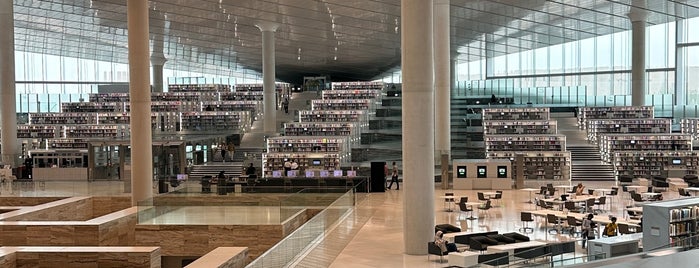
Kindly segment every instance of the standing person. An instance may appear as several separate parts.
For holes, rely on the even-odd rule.
[[[611,222],[606,225],[604,229],[604,234],[609,237],[616,236],[617,234],[618,227],[617,222],[616,224],[617,218],[615,217],[611,217]]]
[[[596,237],[595,236],[594,232],[595,224],[591,219],[595,216],[594,215],[590,213],[587,217],[583,219],[582,224],[582,230],[581,235],[583,239],[582,242],[582,248],[585,248],[587,240],[592,240]]]
[[[388,187],[388,189],[391,189],[394,182],[395,182],[397,187],[396,190],[399,190],[398,173],[398,169],[396,163],[397,162],[393,162],[392,172],[391,177],[391,181]]]
[[[283,101],[283,107],[286,114],[288,114],[289,108],[289,101],[288,97],[285,97]]]
[[[222,161],[225,162],[226,156],[226,148],[225,146],[221,146],[221,151]]]
[[[228,143],[227,148],[228,146],[228,152],[231,156],[232,157],[234,153],[235,149],[235,146],[233,142],[229,142],[231,143]]]
[[[386,187],[389,176],[389,170],[387,162],[385,162],[384,169],[384,183],[385,187]],[[387,188],[385,189],[389,189],[391,188]]]
[[[256,172],[256,168],[255,168],[253,163],[250,163],[249,167],[246,170],[246,174],[248,177],[249,178],[256,178],[257,176]]]
[[[497,103],[498,99],[497,98],[493,93],[491,96],[490,103],[493,104]]]

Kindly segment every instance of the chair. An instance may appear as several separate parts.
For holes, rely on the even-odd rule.
[[[574,211],[578,211],[578,212],[582,210],[582,208],[577,206],[576,206],[575,202],[570,201],[566,201],[564,204],[564,208],[568,210],[570,212]]]
[[[461,202],[458,203],[460,211],[463,212],[470,212],[468,213],[472,214],[473,210],[472,208],[468,208],[470,207],[465,203],[468,201],[463,201],[463,197]],[[474,219],[471,217],[467,218],[470,219]],[[472,216],[471,214],[470,216]]]
[[[444,255],[448,255],[448,252],[443,252],[439,246],[438,246],[433,242],[428,242],[427,246],[428,248],[428,262],[430,259],[430,255],[435,255],[440,256],[440,264],[443,260]]]
[[[494,199],[498,201],[499,205],[502,205],[502,195],[503,191],[499,190],[495,190],[496,194],[492,199]]]
[[[522,221],[524,226],[521,228],[518,229],[522,231],[527,234],[527,230],[531,230],[531,232],[533,232],[533,228],[532,227],[528,227],[528,222],[532,222],[534,221],[531,213],[530,212],[526,212],[522,211],[520,215],[521,221]]]
[[[541,186],[540,188],[540,192],[537,194],[544,196],[545,196],[547,191],[547,187],[545,186]]]
[[[544,200],[540,199],[538,201],[539,206],[543,209],[553,209],[553,205],[546,204],[546,202]]]
[[[478,207],[479,211],[487,211],[485,212],[490,211],[488,210],[492,207],[491,205],[491,201],[489,200],[487,200],[485,204],[482,206],[480,206]]]
[[[566,192],[572,194],[576,193],[577,189],[577,185],[574,185],[572,188],[572,189],[573,190]]]
[[[554,188],[548,188],[548,196],[555,196],[556,189]]]
[[[618,184],[621,185],[631,185],[633,182],[633,176],[629,175],[619,175],[618,178]]]
[[[642,215],[637,214],[636,212],[627,210],[627,214],[630,219],[639,220],[641,219]],[[634,206],[629,206],[632,207]]]
[[[594,189],[588,189],[588,194],[590,195],[594,195]]]
[[[555,231],[553,232],[558,233],[561,231],[559,231],[561,222],[557,216],[553,214],[547,214],[547,224],[553,224],[554,229],[549,229],[548,232],[551,233],[551,231]]]
[[[589,211],[590,213],[594,213],[593,206],[594,206],[596,202],[594,198],[591,198],[586,200],[586,211]]]
[[[595,200],[595,204],[597,207],[598,208],[594,210],[600,212],[601,212],[605,211],[604,210],[600,208],[603,207],[606,205],[606,196],[600,196],[596,202]]]
[[[579,234],[582,232],[578,231],[578,229],[577,227],[582,225],[583,224],[579,221],[573,216],[567,216],[566,220],[567,222],[567,224],[570,229],[570,234],[574,236],[576,235],[574,234]]]
[[[679,195],[682,196],[691,196],[691,194],[690,194],[683,188],[678,188]]]
[[[480,201],[489,201],[490,199],[485,197],[483,193],[482,192],[478,192],[477,194],[479,202]]]
[[[631,234],[634,232],[630,232],[629,227],[627,224],[620,223],[617,225],[618,229],[618,233],[621,235]]]
[[[455,199],[453,198],[445,198],[444,201],[444,209],[446,210],[450,210],[451,208],[451,203],[455,202]],[[452,192],[449,192],[445,193],[445,196],[454,196],[454,193]]]

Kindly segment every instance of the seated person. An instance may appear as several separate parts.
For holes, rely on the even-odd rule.
[[[617,236],[618,225],[616,224],[617,219],[616,217],[612,217],[611,220],[611,222],[606,225],[603,232],[607,237]]]
[[[577,186],[576,191],[576,196],[579,196],[584,195],[584,187],[585,189],[584,185],[581,184],[583,183],[579,183]]]
[[[457,247],[455,243],[450,243],[443,239],[443,232],[441,231],[437,231],[435,235],[435,239],[434,241],[435,245],[439,246],[443,253],[444,252],[456,252],[458,251]]]

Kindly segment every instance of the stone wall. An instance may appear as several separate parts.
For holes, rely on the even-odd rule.
[[[246,264],[248,249],[243,247],[219,247],[208,253],[185,267],[186,268],[244,268]]]
[[[5,196],[0,198],[0,206],[34,206],[55,201],[66,198],[67,197],[13,197]]]
[[[101,267],[150,268],[157,268],[161,267],[160,257],[160,249],[156,247],[113,247],[109,248],[99,247],[29,247],[16,248],[10,247],[2,247],[0,250],[0,267],[5,268],[44,268],[67,267]]]
[[[90,197],[72,197],[17,210],[0,215],[0,220],[5,221],[84,221],[92,218],[92,202]]]
[[[91,196],[92,202],[92,217],[98,217],[112,213],[121,210],[126,209],[131,207],[131,197],[127,196]]]

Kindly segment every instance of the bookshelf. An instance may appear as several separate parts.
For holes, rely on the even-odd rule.
[[[104,102],[65,102],[61,104],[61,112],[66,113],[85,113],[108,112],[121,112],[125,111],[128,103]]]
[[[333,82],[330,87],[334,90],[348,90],[361,89],[380,90],[384,89],[386,84],[383,82]]]
[[[682,133],[691,135],[693,139],[699,139],[699,118],[683,118],[680,123]]]
[[[319,170],[335,170],[339,169],[341,160],[339,154],[331,153],[262,153],[262,171],[263,177],[271,177],[274,170],[284,170],[284,163],[288,161],[298,163],[299,177],[304,177],[304,173],[306,169]]]
[[[93,113],[29,113],[28,117],[29,119],[29,124],[39,124],[37,125],[46,124],[58,124],[62,125],[69,124],[97,124],[98,120],[97,118],[97,114]]]
[[[350,155],[350,148],[347,137],[336,137],[330,138],[319,136],[281,136],[279,137],[272,137],[267,139],[267,152],[272,153],[333,153],[338,154],[341,160]]]
[[[690,241],[684,239],[699,234],[699,198],[685,198],[679,199],[655,202],[643,205],[643,245],[644,251],[649,251],[672,244],[672,246],[681,246],[688,245]],[[698,238],[693,238],[691,242],[696,245]]]
[[[322,91],[322,99],[328,100],[331,99],[378,99],[382,94],[380,90],[364,89],[357,89],[353,90],[326,90]]]
[[[237,84],[236,83],[234,92],[262,92],[263,90],[263,84]],[[276,84],[275,82],[275,88],[277,92],[290,92],[290,88],[291,88],[290,84],[277,82]]]
[[[88,147],[88,143],[89,141],[85,139],[73,138],[65,139],[67,138],[59,138],[57,139],[52,139],[48,140],[47,144],[50,149],[87,149]]]
[[[333,99],[329,100],[323,99],[321,100],[312,100],[311,103],[312,110],[373,110],[375,106],[374,104],[375,100],[357,99]]]
[[[262,110],[262,101],[244,100],[239,100],[237,101],[204,101],[197,105],[195,111],[206,111],[207,107],[211,107],[212,110],[217,111],[248,111],[255,114]]]
[[[518,135],[514,136],[510,135],[488,135],[484,136],[486,155],[490,152],[499,151],[566,151],[566,136],[558,134],[551,134],[547,135]]]
[[[323,136],[327,137],[344,136],[349,137],[350,143],[357,143],[360,141],[361,133],[360,128],[358,123],[346,122],[323,122],[305,123],[296,122],[292,123],[284,123],[284,134],[287,136]]]
[[[168,84],[168,92],[227,92],[231,91],[232,86],[224,84]]]
[[[17,125],[17,138],[55,138],[57,135],[57,131],[56,126],[52,125]]]
[[[151,93],[151,101],[155,102],[158,101],[180,101],[185,102],[208,101],[219,100],[220,94],[226,94],[231,92],[225,91],[221,92],[211,91],[204,91],[200,92],[155,92]]]
[[[364,110],[300,110],[299,113],[299,122],[357,122],[361,124],[368,126],[369,116],[369,112]]]
[[[482,109],[483,120],[550,120],[549,107],[525,107],[523,108],[486,108]]]
[[[654,110],[652,106],[613,106],[611,107],[582,107],[578,108],[578,124],[579,128],[584,130],[587,129],[587,121],[594,119],[645,119],[654,118]]]
[[[115,138],[119,137],[120,138],[130,136],[130,129],[129,125],[67,125],[65,126],[61,126],[61,136],[59,137],[66,138]]]
[[[512,178],[516,176],[518,170],[521,170],[527,180],[570,180],[571,168],[571,153],[567,151],[523,151],[513,152],[491,152],[487,153],[487,159],[507,159],[512,161],[513,167]],[[518,156],[521,156],[523,160],[521,163],[515,161]]]
[[[557,134],[557,120],[487,120],[483,122],[484,135],[511,134]]]
[[[697,174],[697,168],[699,165],[699,154],[692,151],[614,151],[613,164],[616,176],[623,175],[630,175],[634,177],[667,176],[671,171],[674,175]]]
[[[263,100],[263,92],[261,91],[236,91],[234,92],[220,92],[217,100],[222,101],[228,101],[245,100],[250,101],[259,100]]]
[[[244,131],[250,126],[251,120],[250,112],[246,111],[232,111],[228,112],[214,111],[206,111],[204,112],[186,112],[180,114],[180,127],[179,131],[208,131],[239,130]]]
[[[598,141],[598,136],[601,134],[614,133],[618,134],[631,133],[671,133],[671,126],[672,120],[663,118],[662,119],[653,118],[649,119],[595,119],[586,121],[588,125],[587,134],[588,140],[596,144]]]
[[[692,151],[692,137],[688,134],[602,134],[598,136],[600,140],[599,143],[600,153],[603,161],[608,162],[612,162],[613,152],[616,151],[639,151],[643,150],[654,151],[671,151],[675,150],[684,151]]]

